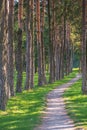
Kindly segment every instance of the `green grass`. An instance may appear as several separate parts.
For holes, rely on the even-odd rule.
[[[66,104],[66,107],[69,114],[76,124],[76,126],[78,126],[80,128],[84,128],[84,130],[87,130],[87,95],[82,95],[81,87],[82,85],[82,80],[80,80],[78,81],[67,90],[64,95],[65,100]]]
[[[63,79],[64,80],[56,81],[55,83],[46,85],[42,87],[38,87],[37,84],[37,74],[35,77],[35,86],[33,90],[27,91],[23,91],[23,93],[22,94],[18,94],[14,97],[9,100],[7,106],[7,110],[5,112],[1,111],[0,112],[0,130],[33,130],[34,127],[41,122],[41,114],[46,105],[45,102],[45,98],[48,92],[55,88],[55,87],[60,85],[64,83],[66,83],[74,77],[76,76],[76,73],[78,73],[78,70],[74,70],[73,73],[72,73],[68,76]],[[22,77],[24,77],[23,81],[25,81],[25,73],[24,76]],[[15,79],[16,81],[16,78]]]

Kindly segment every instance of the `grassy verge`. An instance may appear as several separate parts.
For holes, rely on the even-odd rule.
[[[82,95],[81,88],[82,82],[83,81],[79,80],[67,90],[64,95],[65,99],[66,105],[67,110],[70,116],[74,121],[79,128],[84,128],[84,130],[87,130],[87,97],[86,95]]]
[[[46,94],[57,86],[62,85],[60,84],[66,83],[70,80],[75,77],[78,72],[77,70],[74,70],[73,73],[72,73],[68,76],[63,79],[64,80],[56,81],[55,83],[46,85],[47,86],[39,87],[35,85],[36,86],[33,90],[27,91],[23,91],[23,93],[22,94],[18,94],[14,97],[9,100],[7,105],[7,109],[6,112],[4,112],[0,111],[0,130],[33,130],[33,129],[36,125],[40,123],[41,119],[40,119],[42,111],[45,107],[46,103],[45,105],[45,98]],[[35,78],[35,84],[37,84],[37,75]]]

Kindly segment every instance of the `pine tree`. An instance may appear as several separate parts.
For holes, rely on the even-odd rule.
[[[87,25],[87,0],[82,0],[82,90],[83,94],[87,94],[87,35],[86,31],[87,27],[86,29]]]
[[[7,55],[8,45],[7,34],[8,22],[7,7],[7,0],[2,0],[0,3],[0,110],[5,110],[6,108],[7,101],[8,97],[8,92],[9,88],[7,78],[7,65],[8,59]]]
[[[14,39],[13,34],[14,36],[13,32],[14,22],[14,15],[13,17],[14,13],[14,0],[10,0],[6,2],[8,2],[8,83],[10,87],[10,95],[13,96],[14,96],[14,67],[13,52],[13,43]]]
[[[22,58],[22,34],[23,26],[22,28],[23,24],[22,26],[23,22],[22,24],[23,16],[23,0],[19,0],[18,5],[18,29],[17,36],[18,40],[17,38],[18,41],[16,50],[17,54],[16,53],[17,60],[16,65],[17,63],[17,81],[16,88],[16,92],[22,92],[22,73],[23,69],[22,65],[23,67]]]

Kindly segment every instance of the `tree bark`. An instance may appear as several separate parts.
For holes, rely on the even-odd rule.
[[[1,2],[0,0],[0,110],[5,110],[6,108],[7,101],[8,97],[8,92],[9,88],[7,78],[7,61],[8,63],[7,58],[8,60],[7,53],[8,48],[7,33],[8,21],[7,23],[8,19],[7,10],[7,2],[6,0],[2,0]]]
[[[50,72],[49,81],[50,83],[54,82],[54,55],[53,48],[53,44],[52,39],[53,41],[52,36],[52,25],[51,12],[51,5],[50,0],[48,0],[48,12],[49,26],[49,49],[50,63]]]
[[[41,19],[41,38],[42,52],[42,68],[43,76],[44,80],[43,78],[44,82],[45,85],[47,83],[45,73],[45,49],[44,45],[45,47],[44,42],[44,32],[45,18],[45,13],[46,1],[44,0],[42,2],[42,6]]]
[[[14,0],[9,0],[8,3],[8,83],[10,87],[10,95],[13,96],[14,96],[14,68],[13,53],[13,43],[14,39],[13,34],[13,28],[14,24],[13,26],[14,22],[14,15],[13,17],[14,11]]]
[[[87,31],[86,33],[87,25],[87,0],[82,0],[82,90],[83,94],[87,94]]]
[[[23,67],[22,64],[22,31],[19,27],[17,34],[18,40],[16,51],[17,55],[16,53],[16,60],[17,74],[17,79],[16,88],[16,92],[21,93],[22,91],[22,70],[23,72],[22,67]]]
[[[23,66],[23,62],[21,61],[23,61],[22,57],[23,59],[22,55],[23,57],[22,52],[22,31],[23,27],[22,27],[23,13],[23,0],[19,0],[18,5],[18,28],[19,26],[18,30],[17,35],[18,40],[17,38],[18,41],[16,50],[17,54],[16,57],[17,58],[16,61],[17,66],[16,64],[17,68],[17,81],[16,88],[16,92],[20,92],[21,94],[22,90],[22,78]]]
[[[32,55],[31,54],[32,42],[31,29],[30,25],[31,21],[31,11],[30,13],[31,9],[31,0],[26,0],[26,32],[27,36],[26,47],[26,80],[25,89],[28,90],[31,88],[31,72],[32,74],[31,69],[31,63],[32,59],[31,61]]]
[[[32,89],[34,86],[34,67],[35,69],[34,64],[34,0],[31,0],[31,33],[32,39],[31,52],[31,85],[30,85]]]
[[[41,36],[41,25],[40,12],[40,1],[38,0],[36,0],[36,14],[37,28],[37,43],[38,57],[38,85],[41,86],[45,84],[44,81],[45,78],[43,74],[43,67],[42,63],[43,65],[42,60],[42,49]]]

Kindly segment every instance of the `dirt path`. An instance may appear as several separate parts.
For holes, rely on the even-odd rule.
[[[77,77],[73,79],[69,82],[58,87],[52,91],[47,95],[47,106],[44,112],[43,113],[42,124],[38,127],[34,129],[36,130],[75,130],[75,127],[73,122],[67,114],[65,107],[64,100],[62,96],[65,90],[70,86],[76,82],[80,77],[79,74]]]

